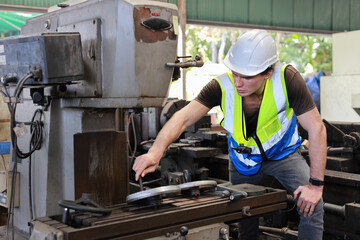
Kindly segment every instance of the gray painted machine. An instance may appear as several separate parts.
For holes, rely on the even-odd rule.
[[[71,49],[55,44],[48,47],[37,43],[49,59],[29,57],[22,58],[24,72],[39,68],[44,73],[49,69],[48,73],[53,73],[57,68],[63,72],[69,66],[83,70],[80,74],[71,74],[57,82],[44,81],[48,75],[36,76],[35,72],[25,81],[23,90],[19,98],[22,102],[17,104],[15,118],[17,122],[29,122],[36,109],[45,109],[41,119],[43,126],[43,140],[40,149],[33,153],[32,158],[18,159],[17,170],[20,174],[20,205],[14,212],[15,227],[28,232],[28,222],[33,218],[61,213],[61,209],[58,205],[59,199],[75,199],[81,196],[81,192],[96,193],[93,198],[104,205],[114,204],[124,202],[129,190],[128,183],[128,143],[126,129],[129,112],[146,107],[158,107],[163,105],[166,99],[174,68],[165,66],[169,63],[175,63],[177,56],[178,12],[175,5],[162,2],[138,0],[134,1],[120,0],[90,0],[30,19],[23,27],[19,38],[29,40],[31,35],[40,40],[49,34],[57,40],[59,33],[76,33],[81,41],[76,42],[76,49],[82,50],[76,53],[82,55],[82,61],[74,61],[75,48]],[[5,62],[2,67],[2,75],[11,76],[16,84],[16,79],[22,77],[23,71],[16,72],[8,65],[20,63]],[[23,137],[17,136],[18,147],[24,151],[29,147],[29,133]],[[12,53],[5,49],[11,56],[25,54],[23,44]],[[62,58],[64,51],[70,52],[69,56]],[[32,53],[34,43],[26,50]],[[9,98],[10,103],[14,105],[17,100]],[[39,98],[47,101],[34,102]],[[38,62],[43,60],[43,66]],[[12,91],[10,86],[9,91],[11,96]],[[29,185],[32,191],[29,195]]]
[[[233,190],[228,186],[220,192],[215,192],[217,181],[203,181],[184,183],[182,189],[176,186],[148,189],[135,195],[129,195],[133,190],[134,184],[129,185],[129,168],[141,140],[156,137],[161,119],[162,124],[186,102],[176,101],[163,109],[165,115],[159,117],[159,109],[165,105],[171,80],[178,78],[179,67],[202,66],[202,58],[180,62],[177,56],[178,12],[175,5],[157,1],[139,0],[88,0],[28,20],[22,29],[20,37],[0,40],[0,70],[4,99],[8,102],[12,118],[12,125],[18,132],[12,136],[14,148],[12,155],[12,169],[20,174],[20,204],[10,206],[15,227],[25,232],[29,231],[28,222],[32,227],[31,239],[44,239],[48,237],[70,239],[100,239],[104,238],[139,239],[158,236],[170,231],[181,231],[180,239],[188,233],[182,225],[192,228],[209,225],[203,232],[213,231],[215,238],[228,238],[228,229],[222,222],[236,220],[246,217],[265,214],[285,208],[286,192],[264,187],[259,194],[249,197],[243,191]],[[169,148],[169,153],[188,160],[176,170],[189,169],[195,181],[194,158],[212,156],[217,150],[209,147],[193,148],[190,142]],[[163,164],[166,184],[173,185],[181,183],[183,172],[167,171],[174,164],[171,160]],[[199,133],[206,140],[216,140],[216,133]],[[197,178],[206,178],[207,170],[203,168]],[[150,201],[155,209],[143,204],[143,200]],[[141,205],[132,206],[131,196],[136,196],[135,202]],[[90,215],[78,215],[79,208]],[[171,192],[170,198],[160,199]],[[9,194],[8,202],[14,197]],[[145,218],[140,211],[145,210]],[[188,196],[189,191],[195,195]]]

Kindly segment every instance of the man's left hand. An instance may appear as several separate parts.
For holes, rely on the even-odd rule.
[[[295,201],[298,197],[297,205],[299,208],[299,212],[304,214],[305,217],[310,216],[314,213],[315,207],[322,197],[323,191],[323,186],[316,186],[309,184],[310,185],[300,186],[294,191],[294,199]]]

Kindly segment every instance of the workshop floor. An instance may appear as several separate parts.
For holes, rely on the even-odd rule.
[[[3,240],[12,239],[12,235],[11,234],[13,233],[9,232],[9,237],[7,237],[7,227],[5,226],[0,226],[0,239]],[[29,236],[24,236],[27,234],[17,232],[16,230],[14,233],[14,240],[25,240],[29,239]]]

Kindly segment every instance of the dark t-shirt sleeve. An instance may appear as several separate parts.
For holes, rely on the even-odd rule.
[[[290,65],[288,65],[285,70],[285,80],[290,107],[294,108],[295,115],[300,115],[307,112],[311,110],[315,107],[315,104],[309,90],[306,85],[304,80],[300,74],[295,68]],[[204,87],[195,99],[195,100],[199,102],[207,107],[212,108],[221,104],[221,100],[222,94],[221,88],[218,82],[214,78]]]
[[[288,65],[285,70],[285,80],[290,107],[294,108],[295,115],[298,116],[311,110],[316,106],[308,88],[304,80],[300,74],[295,68],[290,65]]]
[[[195,99],[197,101],[209,108],[211,109],[212,108],[221,104],[221,100],[222,94],[221,88],[218,82],[214,79],[213,79],[206,85],[205,85],[201,91]]]

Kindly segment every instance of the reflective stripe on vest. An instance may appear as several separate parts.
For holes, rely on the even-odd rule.
[[[260,140],[262,146],[269,160],[277,160],[282,158],[295,150],[300,144],[295,115],[292,108],[289,107],[284,75],[286,65],[278,63],[275,67],[271,78],[268,79],[265,86],[263,97],[259,112],[256,134]],[[221,106],[224,113],[224,118],[221,124],[229,133],[228,140],[230,156],[235,166],[240,173],[248,175],[256,173],[260,166],[262,159],[260,150],[252,137],[245,141],[243,134],[246,134],[246,124],[243,116],[242,103],[242,97],[237,94],[231,71],[215,79],[219,82],[222,92],[222,101]],[[252,149],[251,154],[244,154],[238,153],[232,149],[237,147],[241,143]]]

